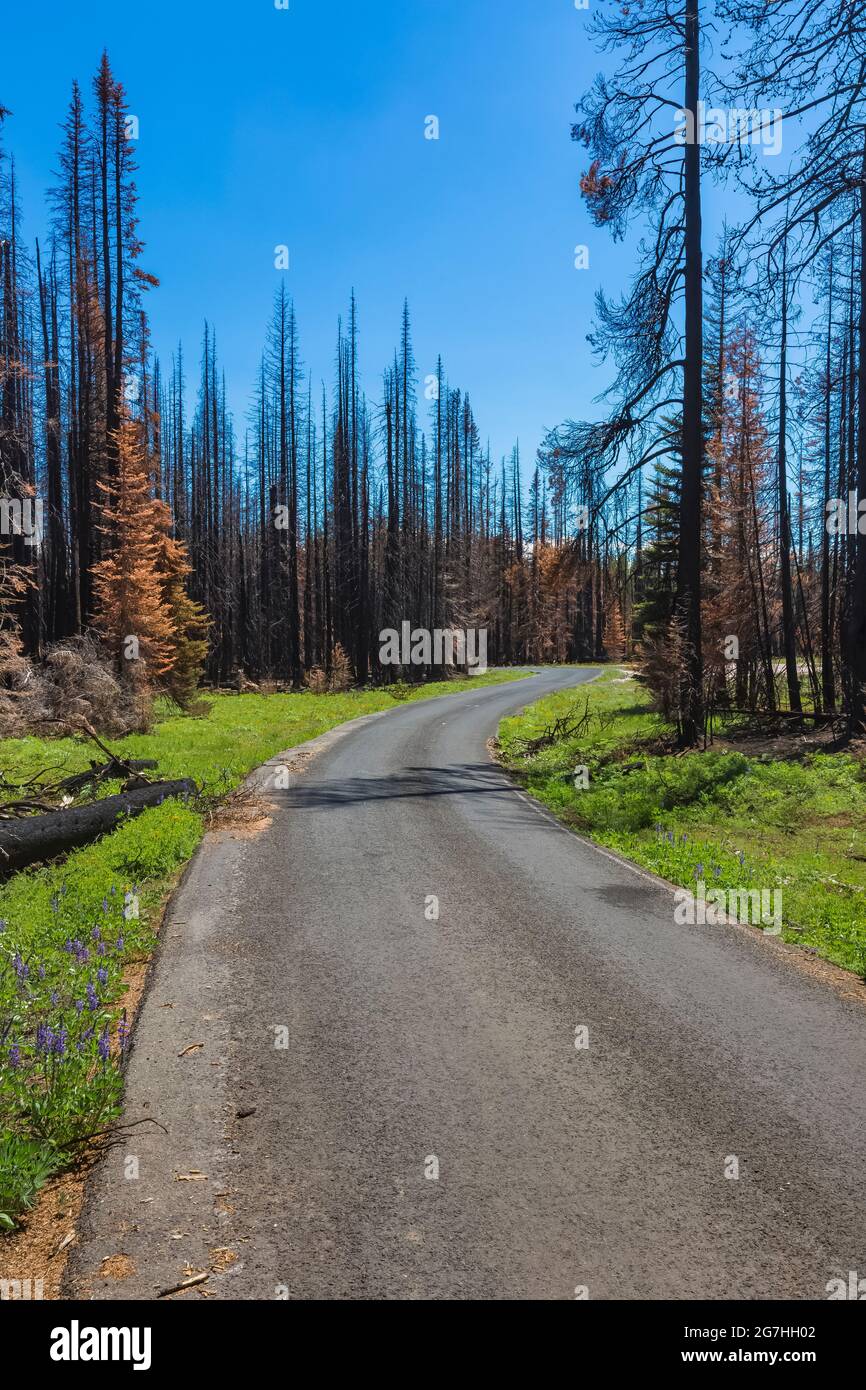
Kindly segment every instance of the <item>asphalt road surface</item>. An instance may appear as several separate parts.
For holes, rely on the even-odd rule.
[[[96,1172],[65,1292],[102,1298],[151,1298],[197,1271],[209,1274],[202,1288],[219,1298],[549,1299],[768,1298],[824,1299],[828,1280],[866,1269],[866,1011],[857,995],[797,966],[793,951],[747,927],[676,925],[670,889],[569,834],[520,792],[490,761],[485,746],[501,718],[545,693],[589,679],[594,672],[557,670],[521,682],[408,705],[328,735],[288,789],[273,792],[273,823],[260,834],[209,839],[176,898],[138,1026],[129,1071],[126,1120],[136,1124]]]

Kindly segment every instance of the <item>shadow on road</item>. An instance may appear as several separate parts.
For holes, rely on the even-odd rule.
[[[463,764],[446,768],[408,767],[395,774],[384,776],[355,776],[350,778],[316,782],[305,780],[280,794],[283,804],[299,810],[311,810],[355,805],[365,802],[386,801],[405,798],[430,798],[446,796],[482,795],[513,803],[519,789],[488,764]]]

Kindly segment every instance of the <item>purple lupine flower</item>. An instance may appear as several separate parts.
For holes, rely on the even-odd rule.
[[[100,967],[97,972],[97,978],[99,983],[103,985],[107,984],[108,980],[108,973],[106,969],[102,967]]]
[[[99,927],[94,927],[92,931],[92,938],[98,942],[101,938],[101,932]],[[107,903],[106,906],[107,909]]]
[[[712,870],[714,877],[721,877],[721,868],[718,866],[713,866]]]
[[[667,832],[667,839],[670,844],[674,844],[674,836],[673,832]]]
[[[110,889],[110,895],[115,896],[117,891],[116,886],[112,885]]]
[[[69,953],[74,953],[75,949],[75,946],[73,942],[70,938],[67,938],[63,946],[63,950]]]
[[[698,880],[703,876],[704,866],[702,862],[696,866],[695,871],[695,876]]]
[[[118,951],[122,951],[124,947],[124,938],[121,934],[117,939],[116,944],[116,948]]]
[[[52,1031],[48,1025],[40,1022],[37,1027],[35,1047],[37,1054],[50,1051],[53,1043],[53,1036]]]
[[[40,980],[44,980],[46,975],[45,965],[40,965],[38,968],[38,975]]]
[[[75,1011],[80,1015],[83,1011],[85,1007],[85,1002],[82,1000],[76,1000],[74,1003]]]
[[[50,997],[50,1001],[53,1006],[57,1006],[59,1002],[59,995],[57,991],[52,991]]]
[[[109,908],[108,902],[107,898],[103,897],[102,902],[102,910],[104,913],[108,912]]]
[[[8,1055],[10,1067],[14,1070],[19,1068],[21,1054],[19,1045],[16,1043],[10,1047]]]
[[[97,956],[105,956],[107,949],[105,942],[100,941],[97,948]]]
[[[19,982],[23,982],[29,977],[29,968],[25,963],[19,953],[16,952],[13,957],[13,967]]]
[[[740,851],[738,855],[739,862],[741,867],[743,867],[745,863],[745,856],[744,852]]]
[[[107,1025],[99,1036],[98,1048],[99,1056],[103,1061],[107,1061],[109,1057],[109,1030]]]
[[[91,981],[86,986],[87,998],[90,1011],[95,1011],[99,1005],[99,1001],[97,993]]]
[[[62,1027],[55,1036],[53,1042],[53,1052],[61,1057],[65,1055],[68,1039],[68,1033],[66,1029]]]
[[[52,912],[57,913],[59,910],[59,899],[57,895],[52,896],[50,904]]]
[[[8,924],[8,919],[0,919],[0,933],[5,932]]]
[[[118,1041],[122,1052],[125,1052],[128,1044],[130,1030],[128,1024],[124,1016],[120,1021],[118,1025]]]

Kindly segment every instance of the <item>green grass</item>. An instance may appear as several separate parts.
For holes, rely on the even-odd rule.
[[[395,707],[395,699],[383,689],[321,695],[308,694],[213,696],[209,717],[191,718],[163,709],[152,732],[106,742],[124,758],[157,758],[159,777],[193,777],[206,798],[200,804],[170,800],[126,822],[94,844],[70,854],[63,863],[21,872],[0,886],[0,1231],[13,1228],[49,1176],[67,1166],[91,1137],[108,1127],[120,1112],[126,1022],[119,1011],[128,964],[148,959],[164,900],[204,834],[207,801],[235,789],[252,769],[279,753],[356,717]],[[0,769],[9,783],[19,783],[50,767],[49,781],[84,770],[99,753],[89,741],[29,738],[5,741],[0,748]],[[516,679],[520,672],[498,671],[477,677],[403,688],[400,699],[416,700]],[[120,789],[116,783],[101,788],[100,796]]]
[[[649,695],[633,680],[622,682],[618,667],[581,691],[560,692],[533,705],[520,716],[502,721],[499,732],[503,761],[525,784],[527,789],[569,826],[681,887],[693,888],[699,879],[718,889],[782,889],[783,939],[806,946],[849,971],[866,974],[866,768],[849,754],[814,754],[799,761],[774,760],[719,748],[676,756],[658,751],[658,740],[670,732],[649,707]],[[523,742],[538,737],[557,718],[570,711],[582,711],[587,694],[597,717],[583,734],[527,755]],[[589,769],[588,788],[574,785],[577,766]]]
[[[220,794],[237,786],[251,770],[274,755],[356,717],[394,707],[395,699],[381,688],[335,694],[209,695],[210,715],[199,720],[158,707],[159,721],[151,732],[105,742],[126,758],[158,758],[160,775],[170,779],[189,775],[209,794]],[[6,740],[0,746],[0,770],[9,780],[22,781],[50,765],[57,768],[54,779],[86,769],[93,758],[103,759],[93,744],[84,740],[29,738]],[[491,671],[483,676],[402,688],[409,701],[517,679],[519,672]]]

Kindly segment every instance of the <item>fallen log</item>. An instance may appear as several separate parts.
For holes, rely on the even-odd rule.
[[[36,862],[48,860],[82,846],[113,830],[122,817],[134,817],[148,807],[157,805],[169,797],[187,797],[197,793],[196,783],[189,778],[152,784],[82,806],[0,823],[0,873],[15,871]]]

